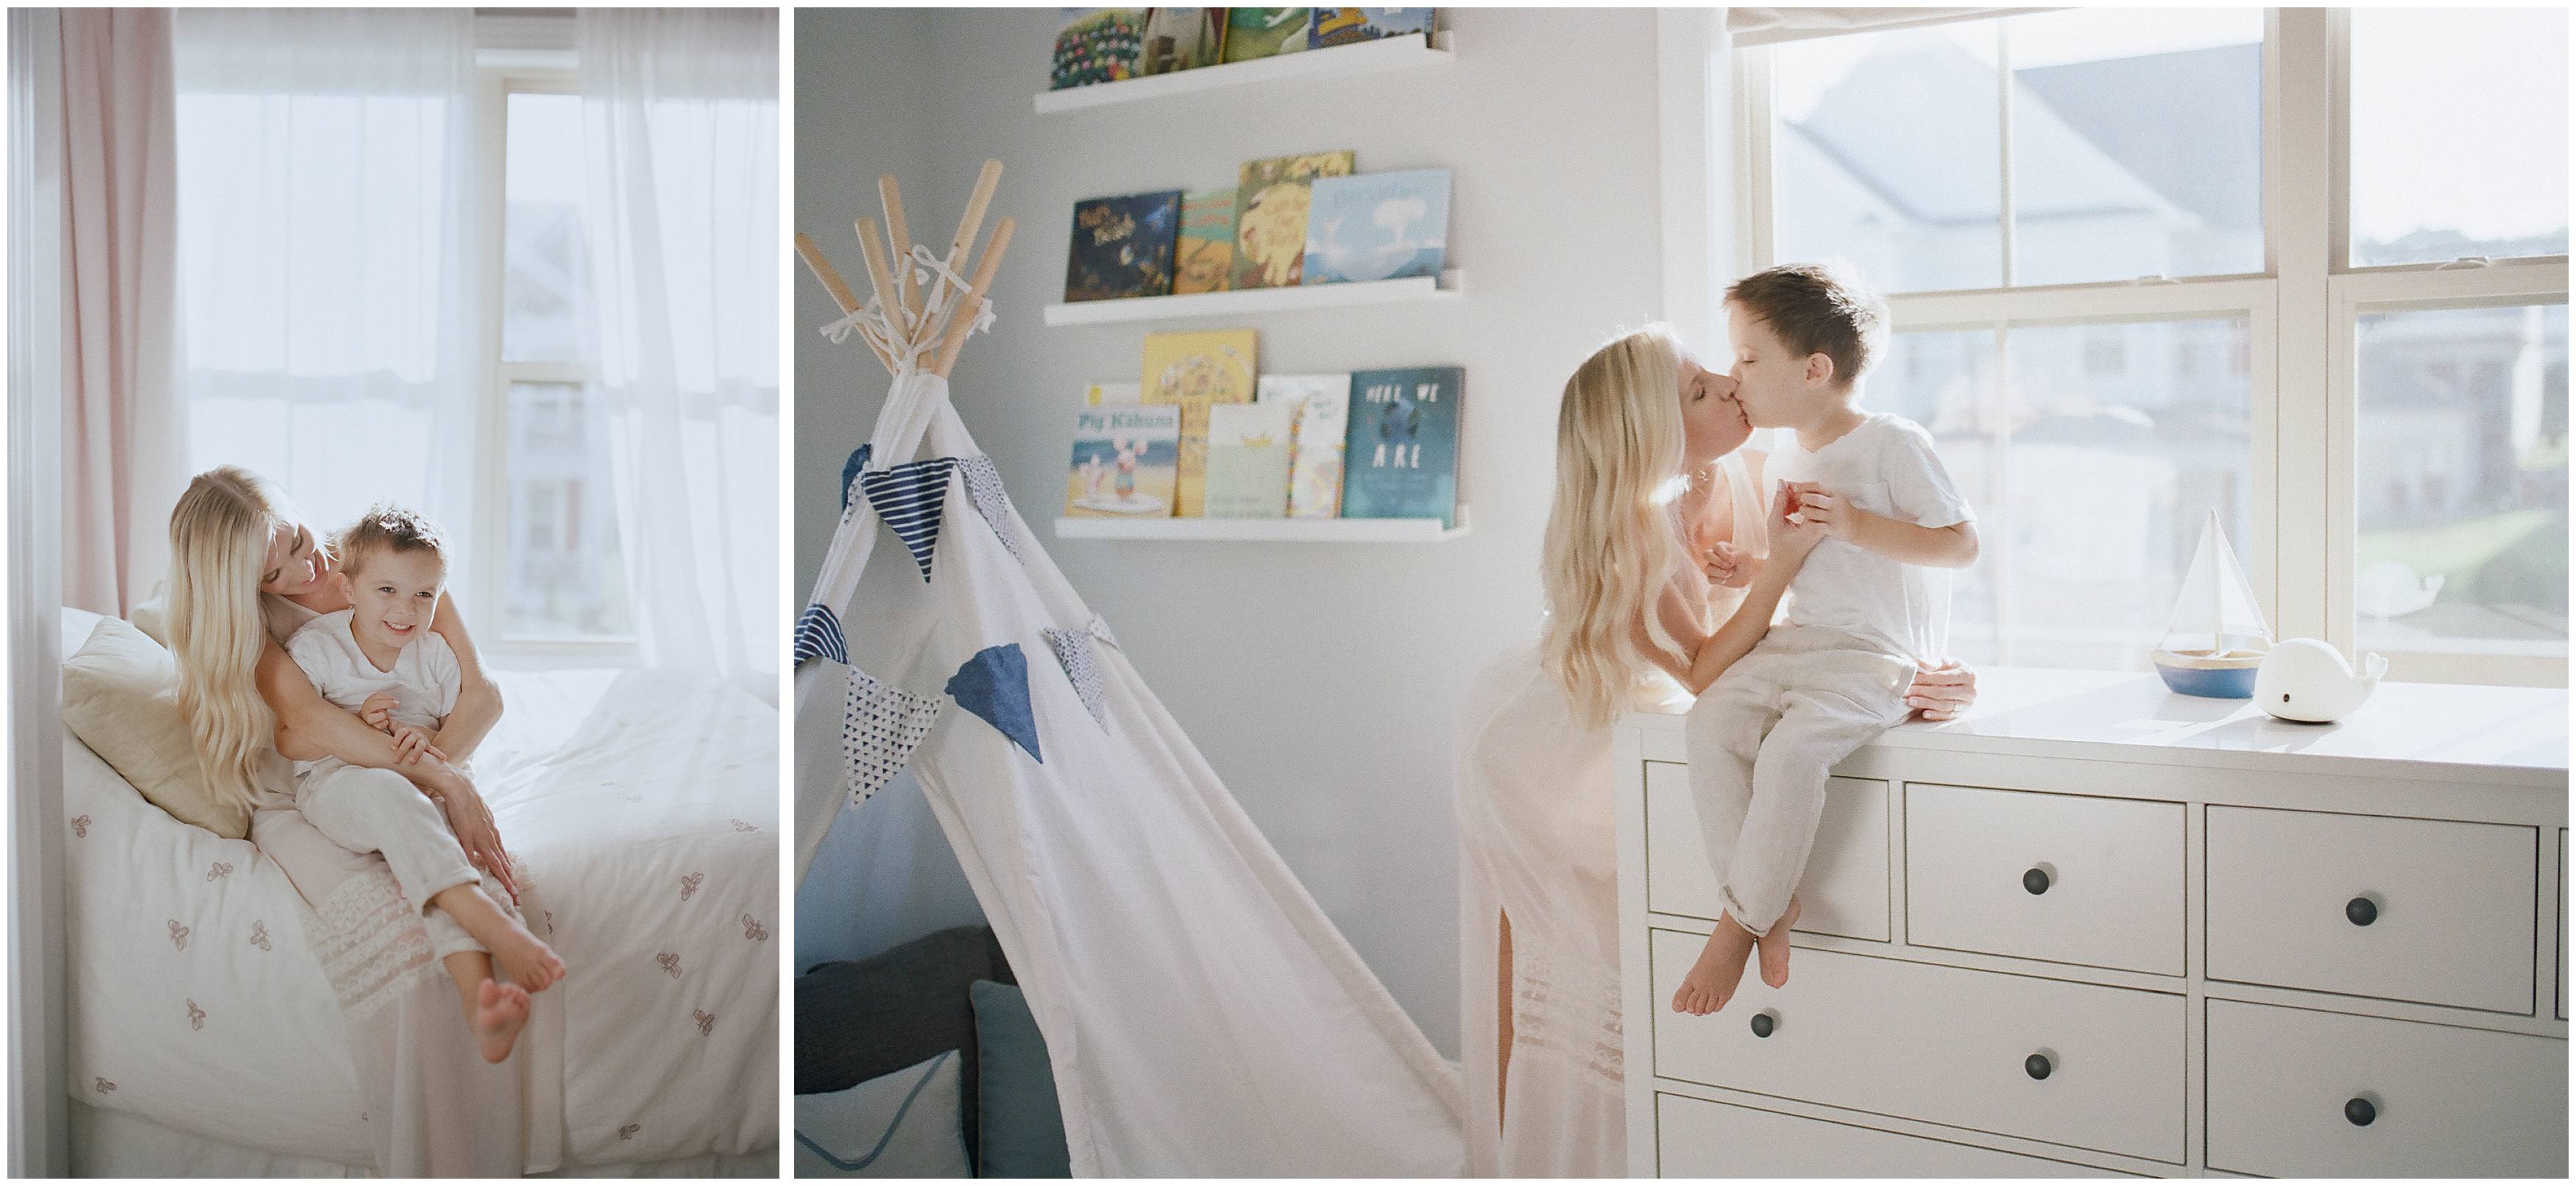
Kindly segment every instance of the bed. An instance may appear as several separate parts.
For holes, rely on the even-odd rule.
[[[476,778],[573,974],[546,993],[513,1061],[522,1061],[528,1173],[776,1176],[778,1163],[778,711],[732,686],[661,671],[502,672],[506,715],[476,756]],[[181,823],[151,804],[66,729],[64,777],[73,1171],[91,1176],[368,1174],[373,1158],[338,1002],[305,938],[311,913],[277,864],[252,845]],[[64,655],[77,650],[98,618],[64,610]]]

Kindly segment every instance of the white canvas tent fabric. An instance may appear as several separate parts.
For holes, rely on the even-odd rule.
[[[1464,1168],[1463,1099],[1457,1076],[1372,975],[1262,837],[1044,552],[950,406],[946,378],[908,370],[899,376],[846,492],[848,505],[797,634],[798,878],[839,810],[909,765],[997,933],[1046,1040],[1078,1176],[1455,1176]]]

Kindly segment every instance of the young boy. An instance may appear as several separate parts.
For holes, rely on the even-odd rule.
[[[1790,512],[1824,534],[1790,584],[1785,618],[1699,698],[1687,717],[1685,736],[1693,794],[1721,890],[1723,916],[1672,1000],[1676,1012],[1713,1013],[1730,999],[1758,940],[1764,982],[1778,988],[1787,982],[1788,934],[1800,911],[1794,895],[1815,838],[1829,768],[1906,716],[1904,697],[1919,665],[1944,653],[1949,570],[1974,563],[1979,547],[1969,508],[1957,494],[1924,429],[1897,416],[1860,411],[1861,381],[1883,349],[1886,307],[1856,280],[1815,265],[1791,265],[1748,276],[1726,291],[1737,396],[1752,426],[1791,430],[1765,468],[1788,487]]]
[[[455,983],[484,1058],[496,1064],[506,1058],[529,1015],[529,993],[543,990],[565,973],[561,959],[486,893],[438,805],[398,774],[326,759],[297,763],[297,806],[316,828],[346,849],[382,852],[403,894],[420,909]],[[442,540],[424,518],[407,510],[378,506],[340,536],[338,581],[353,608],[316,617],[291,637],[286,650],[324,698],[395,737],[398,751],[414,751],[430,741],[458,698],[462,670],[447,642],[430,628],[445,576]],[[494,980],[496,962],[509,983]]]

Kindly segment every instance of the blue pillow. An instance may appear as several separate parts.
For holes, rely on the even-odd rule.
[[[911,1067],[835,1092],[797,1096],[795,1174],[799,1177],[859,1177],[864,1178],[971,1177],[963,1134],[958,1051],[951,1050]]]
[[[979,1177],[1071,1178],[1067,1137],[1044,1041],[1019,986],[979,979],[971,987],[979,1051]]]

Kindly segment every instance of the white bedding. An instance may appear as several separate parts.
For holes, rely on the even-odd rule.
[[[775,1150],[777,1143],[777,710],[733,688],[663,672],[502,673],[505,717],[475,758],[477,781],[571,972],[545,994],[518,1055],[532,1071],[524,1105],[532,1130],[528,1170]],[[155,809],[67,731],[65,741],[72,1095],[84,1103],[240,1146],[358,1166],[373,1159],[339,1007],[304,937],[308,911],[278,866],[247,841],[223,840]]]

